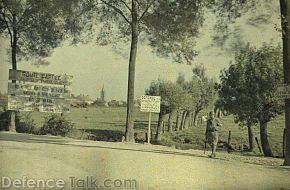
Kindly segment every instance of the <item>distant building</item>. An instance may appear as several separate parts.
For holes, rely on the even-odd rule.
[[[79,95],[75,97],[76,96],[72,96],[71,103],[72,106],[75,107],[85,107],[94,103],[94,102],[89,95],[79,94],[81,95]]]
[[[112,100],[108,102],[108,106],[111,107],[119,107],[120,106],[120,102],[116,100]]]
[[[88,95],[81,95],[83,96],[78,96],[77,98],[86,103],[89,105],[93,103],[94,102],[90,96]]]

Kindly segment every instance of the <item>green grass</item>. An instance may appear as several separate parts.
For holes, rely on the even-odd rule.
[[[107,107],[101,107],[97,108],[93,107],[87,108],[72,108],[70,112],[64,114],[66,118],[74,123],[77,129],[85,129],[87,130],[92,129],[105,130],[120,131],[125,132],[126,114],[126,108],[122,107],[113,108]],[[148,122],[148,117],[149,117],[148,113],[141,112],[136,108],[135,113],[134,111],[135,117],[135,123],[136,131],[142,131],[147,130]],[[51,115],[50,113],[32,112],[21,112],[22,116],[29,114],[34,120],[37,127],[41,127],[44,121],[47,116]],[[153,129],[157,124],[158,114],[152,113],[151,119]]]
[[[170,145],[176,141],[175,147],[182,149],[187,149],[191,148],[198,149],[203,149],[204,145],[205,131],[205,123],[198,125],[200,126],[190,128],[186,130],[180,131],[175,132],[171,134],[167,134],[163,135],[162,143],[164,140],[164,144]],[[222,141],[227,142],[229,131],[231,131],[232,137],[232,143],[238,147],[238,146],[243,144],[248,145],[248,134],[247,127],[242,127],[235,123],[234,122],[234,118],[231,114],[230,116],[225,116],[220,119],[223,126],[219,131],[219,140]],[[284,121],[285,121],[283,116],[279,116],[272,121],[268,123],[268,136],[271,147],[273,152],[275,156],[282,156],[283,133],[284,127]],[[253,126],[254,135],[260,140],[259,131],[259,126]],[[255,147],[253,153],[256,155],[262,155],[259,150],[255,141]],[[185,142],[190,142],[190,145]]]
[[[113,133],[123,134],[125,130],[126,114],[126,108],[121,107],[119,108],[108,108],[110,107],[98,108],[90,107],[88,108],[72,108],[69,113],[65,113],[65,117],[74,123],[77,129],[83,129],[91,132],[95,134],[101,133],[108,134],[115,134]],[[181,149],[187,149],[192,148],[199,149],[203,149],[203,144],[205,129],[205,123],[196,127],[193,127],[183,131],[178,131],[170,134],[168,133],[164,134],[160,144],[168,146],[174,146]],[[231,130],[233,143],[238,145],[243,144],[248,144],[247,135],[247,127],[241,127],[234,123],[234,119],[232,115],[220,118],[223,125],[220,131],[220,141],[227,141],[229,129]],[[284,116],[280,116],[269,123],[268,130],[268,135],[271,147],[276,156],[282,156],[282,140],[284,125]],[[147,132],[148,120],[148,113],[140,112],[136,107],[135,114],[135,132]],[[34,120],[38,128],[42,126],[46,116],[50,115],[49,113],[31,112],[22,112],[21,115],[29,114]],[[152,114],[152,129],[154,133],[157,124],[158,114]],[[254,135],[259,138],[259,127],[254,125]],[[257,156],[261,154],[256,146],[254,152]]]

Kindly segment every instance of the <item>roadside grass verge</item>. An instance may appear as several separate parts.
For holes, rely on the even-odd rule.
[[[73,138],[81,138],[85,132],[86,133],[94,135],[95,140],[112,141],[121,141],[122,136],[124,135],[126,118],[126,108],[122,107],[118,107],[114,108],[110,107],[90,107],[86,108],[72,108],[70,112],[64,114],[65,118],[69,121],[73,123],[75,128],[80,131],[74,131],[68,135]],[[203,150],[204,144],[205,123],[182,131],[175,131],[172,133],[165,132],[162,136],[161,141],[157,144],[174,147],[180,149],[198,149]],[[248,146],[248,136],[246,127],[242,127],[235,123],[232,115],[221,117],[221,121],[223,125],[219,132],[220,140],[221,141],[227,142],[229,130],[232,134],[232,142],[236,147],[237,149],[244,144]],[[282,141],[284,125],[284,117],[282,115],[269,123],[268,130],[268,135],[271,147],[275,156],[282,156]],[[148,113],[140,112],[136,107],[135,114],[135,130],[137,142],[146,142],[146,135],[148,124]],[[40,128],[44,122],[49,113],[31,112],[30,115],[34,122],[36,128]],[[158,119],[158,114],[152,114],[151,125],[153,134],[155,133]],[[253,153],[242,152],[238,152],[238,154],[252,155],[262,155],[259,150],[255,141],[255,147]],[[259,126],[253,126],[255,137],[259,138]],[[21,112],[21,116],[28,114],[25,112]],[[164,125],[168,125],[166,121]]]

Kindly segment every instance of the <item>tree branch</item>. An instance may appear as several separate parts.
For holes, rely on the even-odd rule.
[[[32,7],[30,6],[31,7],[27,7],[23,12],[23,13],[19,19],[17,23],[17,24],[21,23],[24,18],[25,18],[25,14],[30,10],[31,10]]]
[[[126,7],[131,13],[132,11],[132,10],[124,0],[120,0]]]
[[[123,17],[127,23],[131,24],[131,22],[129,20],[120,9],[109,3],[103,0],[100,1],[102,2],[113,9]]]
[[[142,20],[142,19],[145,15],[149,9],[153,4],[156,0],[153,0],[149,3],[148,4],[144,11],[141,15],[139,19],[138,20],[138,21]]]
[[[3,7],[3,11],[5,12],[3,12],[6,16],[6,20],[7,18],[12,24],[12,18],[9,18],[8,13],[7,14],[5,13],[7,10],[10,12],[10,15],[13,15],[11,13],[8,9],[7,7]]]
[[[5,24],[10,36],[10,44],[12,47],[13,41],[13,35],[10,29],[8,21],[6,19],[5,12],[1,12],[2,16],[3,16],[3,20],[5,23]]]

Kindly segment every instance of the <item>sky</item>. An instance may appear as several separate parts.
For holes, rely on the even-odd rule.
[[[72,93],[76,95],[83,94],[88,95],[94,99],[99,98],[101,89],[104,85],[107,100],[126,100],[127,92],[128,65],[129,45],[122,47],[124,56],[117,53],[109,46],[98,46],[92,43],[84,44],[80,44],[76,46],[71,46],[65,42],[62,46],[55,49],[50,57],[45,59],[51,63],[47,66],[38,67],[33,65],[28,61],[18,62],[18,69],[59,74],[67,74],[73,76]],[[218,80],[221,69],[228,67],[230,62],[233,58],[233,56],[221,49],[212,45],[213,25],[215,22],[215,17],[211,15],[206,18],[204,26],[200,29],[200,36],[197,40],[196,50],[198,50],[199,54],[192,65],[174,63],[170,58],[161,58],[154,54],[149,46],[145,44],[139,43],[136,66],[135,93],[136,98],[144,94],[145,90],[153,80],[161,79],[175,81],[179,74],[183,74],[188,81],[192,75],[192,68],[197,64],[203,64],[205,67],[209,76]],[[279,32],[275,28],[276,25],[280,26],[279,9],[278,4],[271,7],[271,16],[268,23],[255,27],[247,24],[247,18],[251,17],[254,13],[249,14],[238,20],[234,25],[240,29],[242,36],[242,40],[255,46],[259,46],[265,42],[281,43],[281,37]],[[0,38],[0,92],[7,92],[8,71],[11,67],[9,61],[10,55],[6,54],[9,47],[8,39]],[[262,8],[257,12],[261,13],[270,11]]]

